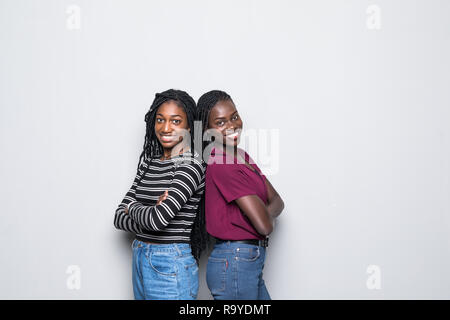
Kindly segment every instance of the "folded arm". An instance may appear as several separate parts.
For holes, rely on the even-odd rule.
[[[273,230],[273,218],[270,214],[266,206],[262,200],[256,195],[246,195],[235,200],[236,203],[244,214],[244,215],[248,217],[251,223],[259,234],[266,236],[270,234]]]
[[[284,203],[282,199],[267,178],[266,179],[266,185],[268,197],[268,201],[267,208],[269,214],[272,218],[276,218],[280,215],[284,208]]]
[[[128,214],[135,223],[140,227],[149,230],[159,231],[164,229],[176,215],[181,208],[191,197],[201,184],[204,176],[204,167],[197,161],[190,163],[184,163],[179,166],[175,172],[171,186],[168,190],[167,197],[157,205],[152,206],[148,206],[138,202],[134,202],[130,205]]]
[[[284,203],[280,196],[269,181],[266,178],[266,184],[268,197],[266,205],[257,195],[249,195],[236,199],[236,203],[244,214],[248,217],[250,221],[257,231],[262,235],[267,236],[273,231],[275,218],[279,216],[284,208]]]
[[[118,229],[134,233],[141,233],[142,231],[139,225],[134,221],[132,219],[127,213],[126,206],[130,203],[136,200],[136,188],[138,183],[148,166],[148,163],[144,161],[140,166],[132,185],[122,201],[119,205],[115,212],[114,221],[114,226]]]

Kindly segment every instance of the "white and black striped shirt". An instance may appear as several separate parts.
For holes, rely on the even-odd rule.
[[[142,162],[132,185],[115,212],[114,224],[116,228],[137,234],[135,239],[158,243],[167,243],[180,242],[189,243],[191,230],[205,185],[205,171],[206,165],[196,153],[194,158],[190,152],[185,152],[183,155],[166,160],[156,158]],[[169,195],[160,205],[156,205],[158,198],[167,190]],[[127,204],[130,204],[128,214],[124,213]]]

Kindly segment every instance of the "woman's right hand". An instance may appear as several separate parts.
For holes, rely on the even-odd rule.
[[[166,200],[168,195],[168,190],[167,190],[162,194],[160,195],[158,200],[156,204],[156,205],[160,205],[162,201]]]

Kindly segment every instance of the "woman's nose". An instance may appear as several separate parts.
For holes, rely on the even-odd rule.
[[[171,127],[170,122],[165,122],[164,126],[163,127],[163,132],[169,132],[171,131]]]
[[[234,131],[234,125],[233,124],[229,122],[227,128],[226,126],[226,131]]]

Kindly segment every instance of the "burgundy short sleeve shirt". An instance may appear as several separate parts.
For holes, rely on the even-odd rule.
[[[252,170],[232,155],[225,154],[222,150],[214,148],[211,152],[206,172],[205,203],[205,212],[206,226],[208,233],[217,238],[228,240],[265,239],[265,237],[259,234],[250,222],[248,218],[243,214],[234,200],[247,195],[256,195],[267,205],[267,191],[265,177],[259,168],[245,151],[245,150],[238,148],[238,151],[255,170]]]

